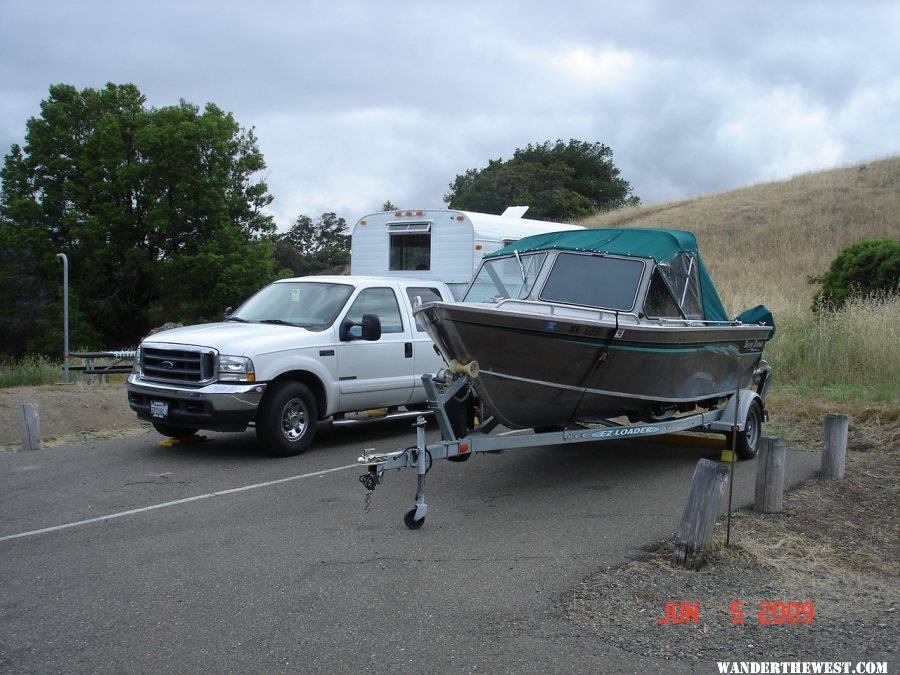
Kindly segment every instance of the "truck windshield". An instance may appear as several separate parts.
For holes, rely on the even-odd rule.
[[[533,286],[547,253],[541,253],[518,255],[487,260],[483,263],[464,298],[464,302],[488,302],[507,298],[520,299],[527,297]]]
[[[314,330],[328,328],[332,323],[352,292],[353,287],[345,284],[310,282],[277,282],[266,286],[241,305],[227,320],[231,321],[258,322],[298,326]]]

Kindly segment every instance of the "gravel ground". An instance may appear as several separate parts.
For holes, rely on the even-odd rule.
[[[128,405],[125,384],[105,384],[83,385],[51,385],[0,389],[0,451],[15,451],[21,448],[21,405],[28,403],[38,407],[42,447],[46,448],[100,438],[113,438],[118,436],[144,433],[151,430],[151,426],[139,421]]]
[[[745,511],[732,517],[730,547],[724,546],[726,524],[719,523],[716,540],[720,542],[706,566],[695,572],[671,566],[671,543],[661,544],[639,560],[619,568],[600,571],[583,580],[563,602],[569,618],[601,640],[638,655],[705,662],[726,660],[889,661],[889,672],[896,672],[898,661],[900,597],[900,535],[897,493],[900,488],[900,456],[878,452],[849,454],[846,480],[832,483],[813,482],[785,495],[783,514],[766,516]],[[760,623],[760,602],[813,602],[812,623]],[[698,603],[699,622],[660,624],[666,602]],[[743,622],[732,623],[731,602],[742,602]]]

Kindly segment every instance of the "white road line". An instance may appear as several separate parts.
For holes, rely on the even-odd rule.
[[[358,467],[358,463],[319,471],[235,488],[228,489],[144,507],[79,521],[0,537],[0,542],[42,534],[123,517],[210,498],[222,496],[270,486],[306,478],[314,477],[348,469]]]

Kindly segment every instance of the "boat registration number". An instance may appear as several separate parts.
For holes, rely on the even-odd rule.
[[[150,401],[150,408],[151,416],[155,418],[166,418],[168,415],[168,402],[164,401]]]

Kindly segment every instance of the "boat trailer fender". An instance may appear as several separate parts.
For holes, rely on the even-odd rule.
[[[759,394],[749,389],[742,389],[739,395],[731,396],[717,421],[711,422],[707,426],[710,431],[727,432],[733,431],[733,426],[737,426],[738,431],[743,431],[750,408],[756,400],[767,417],[763,400]],[[740,405],[737,416],[735,415],[736,407]]]

